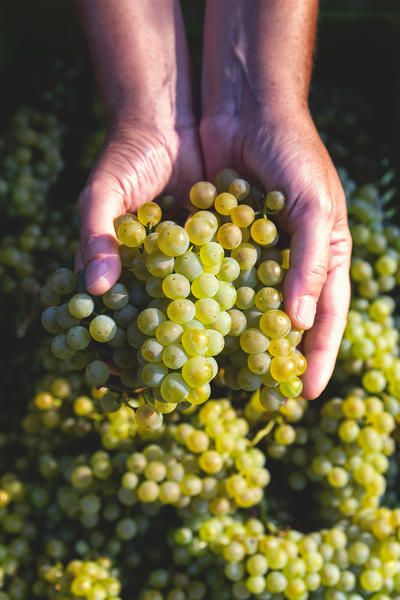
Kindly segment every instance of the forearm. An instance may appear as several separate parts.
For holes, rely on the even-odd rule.
[[[184,29],[178,0],[149,0],[137,2],[130,0],[74,0],[86,34],[103,100],[107,110],[112,119],[124,118],[145,121],[161,126],[167,122],[183,127],[187,115],[191,113],[191,90],[189,72],[189,60]]]
[[[311,71],[318,6],[318,0],[208,0],[206,8],[203,83],[203,117],[214,117],[221,113],[234,116],[274,110],[278,111],[306,107]]]

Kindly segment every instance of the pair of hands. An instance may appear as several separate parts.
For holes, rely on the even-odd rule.
[[[248,95],[249,101],[242,102],[240,111],[230,111],[227,102],[213,103],[212,110],[207,110],[207,102],[203,103],[203,117],[198,124],[190,102],[171,111],[171,118],[155,119],[127,115],[126,110],[114,111],[113,123],[104,146],[80,198],[80,210],[82,222],[79,266],[85,266],[88,291],[94,294],[103,294],[118,279],[121,268],[113,221],[119,214],[136,211],[141,204],[152,200],[163,191],[170,193],[179,200],[185,199],[192,184],[205,179],[213,181],[217,172],[227,167],[236,169],[243,177],[261,182],[267,190],[282,189],[287,194],[288,202],[279,223],[291,237],[291,264],[285,280],[284,291],[285,309],[296,327],[309,330],[304,337],[304,348],[309,367],[303,378],[305,397],[311,399],[318,396],[329,380],[345,325],[350,295],[349,272],[351,240],[348,228],[345,196],[335,169],[313,123],[306,102],[283,102],[269,106],[253,101],[245,85],[241,95]],[[208,77],[203,69],[203,81]]]

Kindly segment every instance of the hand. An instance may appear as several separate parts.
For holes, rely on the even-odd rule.
[[[290,114],[256,117],[254,113],[247,115],[243,113],[236,117],[222,115],[204,120],[201,125],[201,140],[207,177],[213,180],[218,170],[227,167],[235,168],[242,175],[261,182],[267,190],[282,189],[287,194],[288,202],[280,220],[282,225],[291,236],[290,268],[285,279],[284,288],[285,309],[296,327],[309,330],[304,337],[304,349],[308,362],[308,368],[303,378],[304,396],[309,399],[317,397],[327,384],[332,372],[345,325],[350,296],[349,267],[351,251],[351,239],[347,223],[345,196],[334,166],[317,132],[307,109],[299,109]]]
[[[119,278],[121,267],[117,242],[113,225],[114,219],[121,214],[134,211],[145,202],[151,201],[164,190],[175,196],[177,200],[187,197],[190,186],[196,181],[202,179],[202,164],[197,131],[193,123],[186,124],[180,131],[170,127],[157,128],[152,124],[124,121],[118,123],[112,130],[81,194],[79,204],[81,219],[81,239],[78,254],[78,268],[86,267],[86,284],[89,292],[96,295],[105,293]]]

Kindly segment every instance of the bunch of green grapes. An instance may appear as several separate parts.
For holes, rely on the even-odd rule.
[[[272,405],[282,404],[285,397],[297,397],[303,388],[299,377],[306,370],[306,359],[296,348],[301,339],[301,332],[292,327],[289,317],[280,307],[282,302],[280,287],[288,264],[288,250],[280,251],[273,247],[278,241],[277,227],[266,216],[266,211],[275,212],[285,207],[285,196],[276,190],[259,201],[265,212],[259,218],[252,207],[251,186],[233,171],[225,170],[218,174],[215,186],[208,182],[197,182],[190,192],[191,201],[198,210],[188,219],[184,227],[170,221],[161,221],[162,211],[156,203],[150,202],[139,208],[137,216],[132,214],[121,215],[115,222],[116,234],[121,244],[121,257],[124,268],[123,277],[100,299],[96,300],[85,292],[77,293],[77,278],[70,270],[60,269],[53,274],[42,290],[42,298],[49,306],[42,315],[42,322],[47,331],[56,335],[52,342],[52,352],[71,368],[86,368],[86,378],[91,385],[104,386],[110,377],[110,362],[119,369],[121,383],[128,388],[145,387],[151,389],[155,407],[160,412],[167,412],[183,401],[195,405],[205,402],[211,394],[210,383],[218,373],[219,363],[224,367],[223,382],[230,387],[251,391],[264,386],[261,401],[268,411]]]
[[[59,564],[51,565],[46,564],[39,568],[39,574],[40,578],[38,586],[44,597],[53,598],[69,598],[73,600],[80,598],[85,598],[89,600],[103,599],[104,600],[120,600],[121,583],[117,575],[118,571],[113,567],[109,558],[105,557],[101,557],[94,560],[82,560],[76,559],[71,561],[63,567]],[[43,591],[41,588],[41,583],[43,583]]]

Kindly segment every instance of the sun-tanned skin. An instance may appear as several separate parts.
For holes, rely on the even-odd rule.
[[[317,0],[251,0],[208,0],[206,8],[204,36],[201,122],[197,123],[194,113],[189,59],[179,3],[173,0],[134,2],[130,0],[78,0],[77,5],[89,42],[103,99],[110,118],[110,130],[105,146],[81,195],[80,208],[82,218],[81,259],[87,270],[88,291],[97,294],[104,293],[119,277],[120,265],[112,220],[118,215],[151,200],[165,188],[182,198],[191,184],[206,177],[212,180],[219,169],[230,167],[263,183],[267,189],[280,188],[287,193],[288,203],[280,222],[291,236],[290,269],[285,280],[285,308],[296,326],[307,329],[304,345],[309,367],[303,378],[305,398],[315,398],[325,387],[333,369],[348,310],[350,287],[348,274],[351,248],[344,194],[335,169],[310,117],[307,100],[311,71],[318,6]]]

